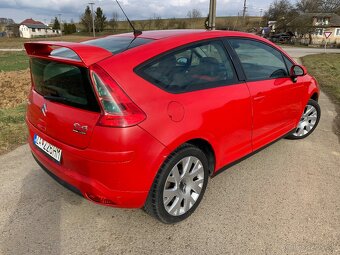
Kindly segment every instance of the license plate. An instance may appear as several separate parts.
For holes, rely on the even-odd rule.
[[[62,154],[62,150],[55,146],[51,144],[44,140],[36,134],[34,136],[33,143],[40,149],[50,157],[53,159],[58,163],[60,163]]]

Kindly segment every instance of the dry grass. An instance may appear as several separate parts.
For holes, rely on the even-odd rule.
[[[24,118],[25,120],[26,104],[22,104],[15,107],[6,109],[0,109],[0,155],[12,150],[21,145],[26,143],[27,141],[28,132],[25,123]]]
[[[4,72],[0,72],[0,109],[6,109],[15,107],[25,102],[27,97],[28,92],[31,84],[31,81],[29,69],[25,69],[27,70],[16,71]]]
[[[30,80],[29,69],[20,71],[0,72],[0,155],[18,147],[18,146],[26,143],[27,135],[27,131],[24,119],[26,108],[26,104],[25,104],[30,85]]]

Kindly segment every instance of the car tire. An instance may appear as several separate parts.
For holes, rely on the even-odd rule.
[[[306,138],[308,136],[314,131],[318,124],[320,119],[321,114],[321,110],[319,105],[317,101],[310,99],[305,107],[302,115],[298,124],[297,128],[285,138],[293,140]]]
[[[205,192],[208,181],[209,172],[208,169],[208,161],[206,155],[198,148],[190,144],[184,144],[170,154],[161,167],[155,178],[154,182],[151,188],[145,204],[144,209],[147,213],[164,223],[169,224],[180,222],[190,216],[195,210],[199,204]]]

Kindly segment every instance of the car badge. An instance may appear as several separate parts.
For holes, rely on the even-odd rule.
[[[73,132],[74,132],[85,135],[86,134],[88,130],[88,126],[85,125],[83,126],[78,123],[74,123],[73,128]]]
[[[41,111],[46,118],[47,108],[46,103],[44,103],[41,109]]]

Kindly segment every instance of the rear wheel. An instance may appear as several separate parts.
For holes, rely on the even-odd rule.
[[[146,212],[165,223],[175,223],[183,220],[190,216],[195,210],[199,204],[204,194],[208,180],[208,161],[204,153],[196,147],[189,144],[185,144],[172,153],[170,155],[163,164],[156,177],[150,192],[144,208]]]
[[[321,114],[320,106],[319,106],[318,102],[314,101],[315,100],[310,99],[307,104],[302,115],[297,127],[294,132],[293,132],[286,137],[286,138],[291,139],[302,139],[310,135],[315,129],[319,122]]]

